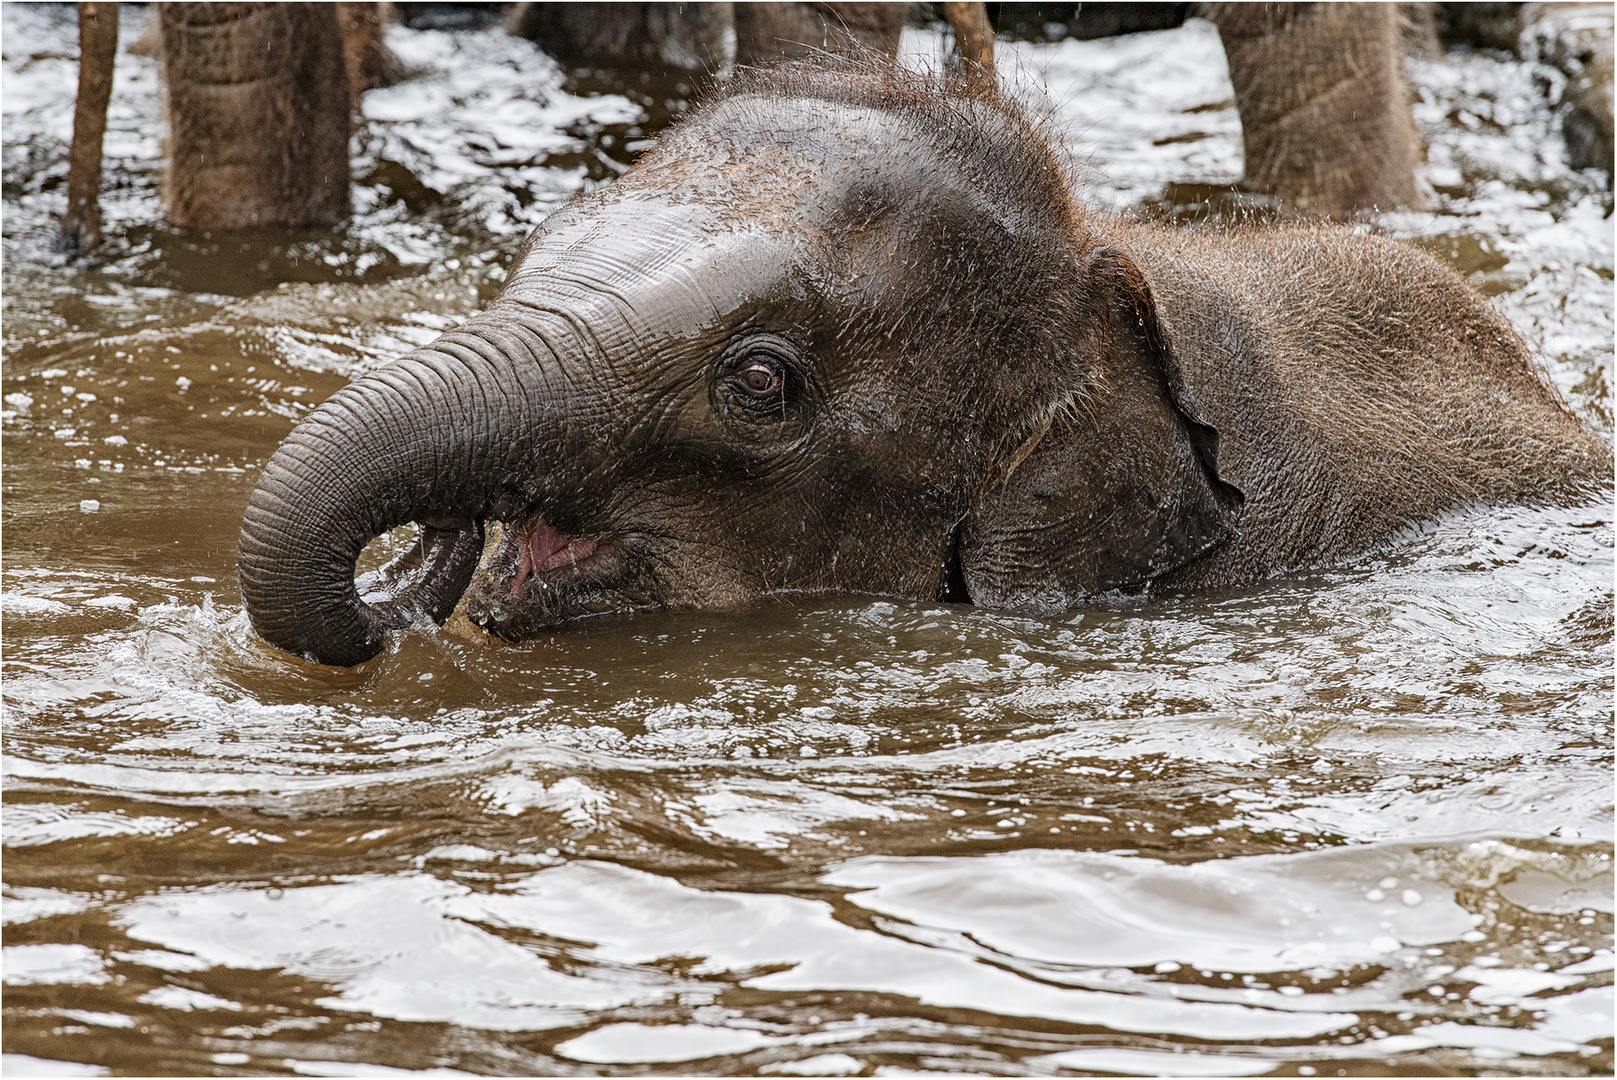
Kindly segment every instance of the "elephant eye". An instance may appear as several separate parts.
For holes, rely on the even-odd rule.
[[[775,365],[761,358],[749,359],[731,378],[747,394],[759,398],[770,397],[779,393],[783,384],[782,373]]]

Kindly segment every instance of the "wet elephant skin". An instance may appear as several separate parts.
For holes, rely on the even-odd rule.
[[[743,77],[729,95],[671,133],[621,181],[554,213],[525,243],[497,300],[459,329],[346,387],[297,427],[265,469],[244,519],[240,543],[242,592],[257,632],[281,648],[328,663],[357,664],[418,613],[441,619],[453,590],[418,572],[366,602],[353,584],[353,563],[369,539],[408,521],[423,522],[442,545],[420,562],[459,580],[471,576],[478,522],[505,522],[504,539],[468,592],[467,613],[487,630],[514,640],[591,615],[643,608],[730,608],[762,595],[856,593],[961,599],[1031,613],[1066,610],[1104,592],[1229,584],[1350,557],[1386,540],[1408,523],[1468,503],[1579,497],[1603,484],[1610,457],[1549,392],[1515,333],[1449,271],[1411,248],[1326,227],[1180,233],[1084,214],[1075,207],[1066,161],[1017,105],[957,96],[917,75],[805,66]]]

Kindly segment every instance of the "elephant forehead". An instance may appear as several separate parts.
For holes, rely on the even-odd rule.
[[[508,277],[501,299],[588,326],[597,337],[619,330],[641,341],[649,334],[671,338],[701,336],[767,296],[776,295],[798,260],[789,235],[762,228],[716,227],[700,206],[651,199],[621,198],[608,203],[558,212],[529,239]]]

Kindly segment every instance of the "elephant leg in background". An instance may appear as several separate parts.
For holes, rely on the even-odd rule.
[[[1415,178],[1417,143],[1407,91],[1401,72],[1402,49],[1399,5],[1364,3],[1222,3],[1204,9],[1217,25],[1226,55],[1242,126],[1246,160],[1245,187],[1286,198],[1312,213],[1341,216],[1369,210],[1420,205]]]
[[[100,239],[99,189],[102,170],[102,148],[117,48],[119,11],[118,3],[78,3],[78,19],[80,54],[78,88],[69,161],[68,204],[56,246],[58,251],[73,254],[89,251]]]
[[[728,71],[734,59],[732,3],[725,2],[701,3],[538,3],[514,4],[507,22],[509,33],[535,42],[548,54],[564,62],[582,66],[645,72],[721,74]]]
[[[761,3],[745,2],[735,4],[736,63],[756,65],[782,59],[797,59],[814,53],[831,52],[845,55],[858,50],[869,50],[895,56],[907,13],[906,3],[810,2]]]
[[[263,3],[171,3],[160,6],[170,132],[170,151],[166,187],[169,217],[175,227],[188,230],[226,230],[256,226],[333,226],[349,211],[350,96],[338,17],[332,5]]]
[[[1597,168],[1613,173],[1613,97],[1614,41],[1613,6],[1609,3],[1535,3],[1524,5],[1520,13],[1521,29],[1515,46],[1519,56],[1550,64],[1567,76],[1568,82],[1562,96],[1562,124],[1570,164],[1574,169]]]
[[[734,63],[758,64],[822,52],[848,53],[864,48],[895,55],[908,9],[904,3],[727,3],[541,3],[516,4],[507,23],[511,33],[532,40],[561,61],[587,66],[631,70],[661,69],[723,76]]]
[[[335,5],[342,34],[345,60],[352,102],[357,110],[359,95],[369,89],[394,85],[401,77],[401,63],[384,42],[385,18],[380,2],[340,2]]]
[[[958,63],[967,93],[975,95],[994,94],[999,89],[994,54],[995,33],[989,21],[984,3],[961,0],[947,0],[942,4],[946,20],[954,34],[953,60]]]
[[[1442,57],[1442,46],[1439,36],[1436,4],[1424,2],[1402,2],[1397,4],[1399,12],[1399,29],[1405,56],[1433,59]]]

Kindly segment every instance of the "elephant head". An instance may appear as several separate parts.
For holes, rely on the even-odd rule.
[[[298,425],[269,462],[245,514],[240,543],[242,592],[255,629],[274,645],[328,663],[353,664],[376,654],[385,632],[423,613],[442,622],[469,584],[466,613],[489,631],[513,639],[593,614],[657,607],[730,607],[764,594],[868,593],[1058,611],[1097,591],[1138,586],[1202,554],[1233,530],[1241,495],[1216,475],[1216,436],[1191,413],[1147,281],[1126,251],[1100,243],[1072,201],[1065,162],[1016,105],[949,95],[922,76],[794,67],[743,77],[725,98],[683,123],[611,187],[579,197],[544,221],[517,253],[500,297],[457,330],[345,387]],[[410,520],[424,526],[420,544],[390,567],[356,584],[354,562],[369,539]],[[475,582],[485,520],[504,522],[503,538]]]

